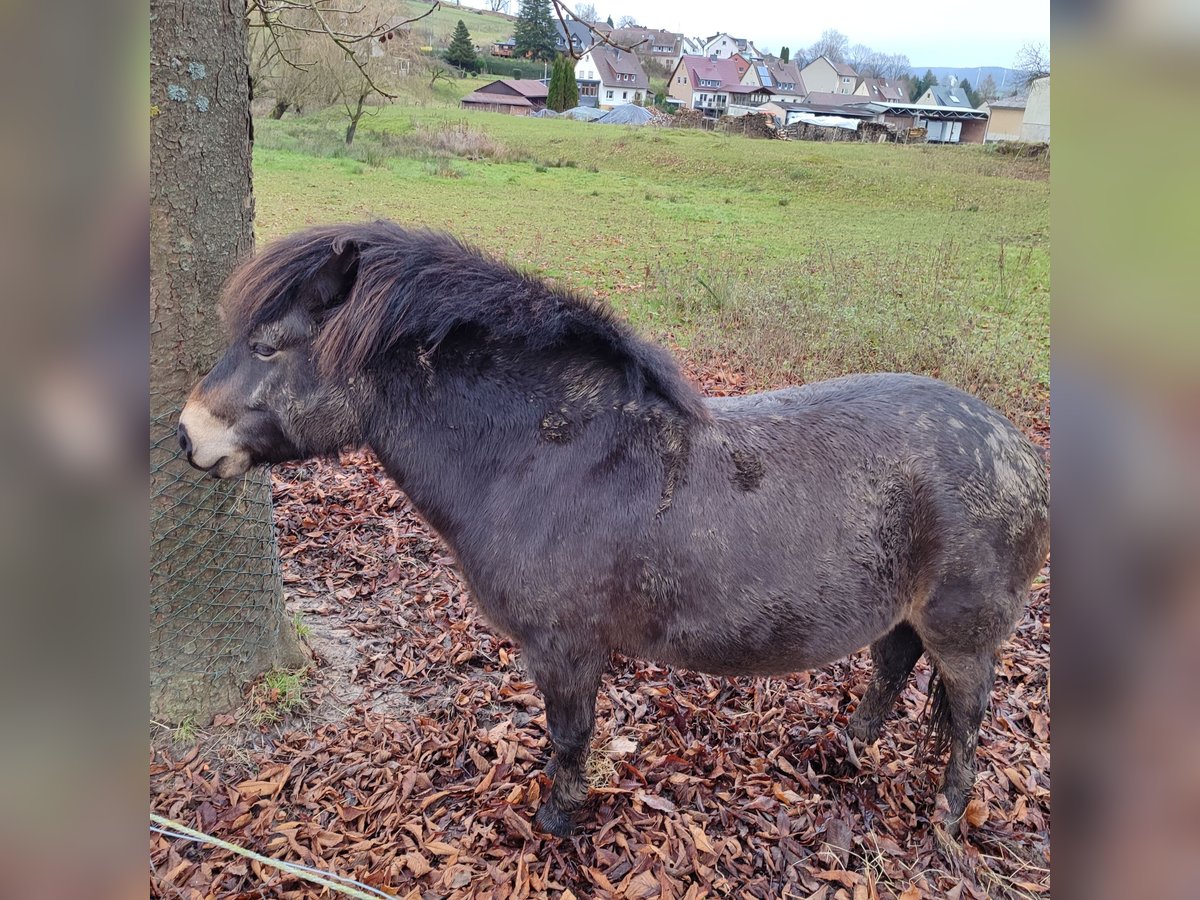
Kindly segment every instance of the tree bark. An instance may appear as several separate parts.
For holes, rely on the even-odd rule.
[[[270,477],[261,471],[235,482],[205,480],[178,456],[175,434],[177,415],[192,385],[216,361],[226,342],[215,308],[221,285],[235,264],[252,250],[254,206],[251,177],[252,125],[249,112],[249,78],[246,24],[241,0],[190,2],[151,1],[151,335],[150,358],[151,416],[151,714],[156,720],[177,723],[190,716],[200,723],[239,702],[245,683],[268,669],[302,666],[308,658],[284,607],[273,525]]]
[[[352,112],[349,111],[349,107],[347,104],[347,110],[350,116],[350,120],[345,135],[345,144],[350,147],[355,136],[359,121],[363,115],[364,103],[367,95],[363,95],[358,98],[356,109]]]

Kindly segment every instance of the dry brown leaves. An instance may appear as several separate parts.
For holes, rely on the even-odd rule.
[[[565,843],[533,832],[529,823],[549,784],[541,772],[547,750],[541,697],[521,669],[518,648],[493,634],[477,615],[452,561],[367,453],[341,460],[282,467],[276,474],[276,508],[284,576],[291,607],[303,613],[318,662],[310,686],[312,713],[241,741],[235,727],[195,748],[155,745],[151,775],[152,810],[267,855],[337,872],[405,898],[613,897],[672,900],[718,897],[847,900],[1040,896],[1049,891],[1049,569],[999,663],[994,702],[981,734],[978,784],[961,841],[967,866],[953,873],[935,850],[930,818],[942,762],[925,760],[919,744],[929,672],[922,661],[879,743],[858,751],[856,769],[841,735],[870,674],[866,655],[786,678],[717,678],[619,659],[601,691],[591,775],[595,787],[578,836]],[[314,886],[231,854],[151,835],[152,893],[163,898],[327,897]],[[753,383],[746,373],[717,365],[692,373],[710,395],[738,393]]]

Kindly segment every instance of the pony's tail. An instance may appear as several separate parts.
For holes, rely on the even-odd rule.
[[[929,684],[928,694],[923,714],[928,714],[922,742],[926,751],[934,755],[940,755],[946,751],[951,741],[951,707],[944,680],[935,663],[931,662],[933,671]]]

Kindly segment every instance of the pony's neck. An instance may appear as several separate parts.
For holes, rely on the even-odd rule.
[[[457,553],[469,529],[489,526],[483,514],[522,499],[497,493],[520,483],[544,456],[574,450],[582,459],[592,454],[586,447],[613,441],[615,422],[632,409],[667,405],[658,397],[633,397],[622,368],[601,357],[578,353],[526,355],[515,349],[490,350],[477,347],[441,349],[429,360],[414,353],[378,375],[377,407],[367,428],[367,443],[416,508]]]

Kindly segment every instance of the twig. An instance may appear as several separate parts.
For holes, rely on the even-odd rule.
[[[263,24],[271,33],[278,48],[276,28],[307,34],[325,35],[343,51],[373,91],[392,101],[398,96],[379,87],[352,45],[377,38],[389,32],[408,26],[429,16],[440,8],[440,2],[436,0],[429,9],[417,16],[397,23],[377,24],[364,33],[336,30],[329,23],[326,14],[331,13],[345,16],[360,14],[366,7],[351,10],[337,7],[322,7],[322,0],[274,0],[247,0],[248,6],[258,10]],[[286,10],[310,12],[320,25],[320,29],[286,22],[274,16]],[[280,54],[290,63],[280,47]],[[294,68],[303,68],[293,64]]]
[[[560,0],[551,0],[556,16],[563,28],[568,54],[576,60],[582,59],[581,54],[576,53],[571,41],[571,34],[564,19],[564,15],[586,27],[594,40],[593,47],[597,44],[605,44],[619,50],[630,51],[646,43],[648,39],[644,39],[636,44],[625,46],[615,43],[604,34],[594,27],[593,23],[587,22],[581,18]]]
[[[272,859],[240,846],[193,829],[171,819],[152,813],[149,820],[162,827],[149,826],[151,831],[173,839],[188,840],[207,844],[221,848],[302,879],[318,884],[337,892],[362,900],[394,900],[393,896],[349,877],[299,864]]]

